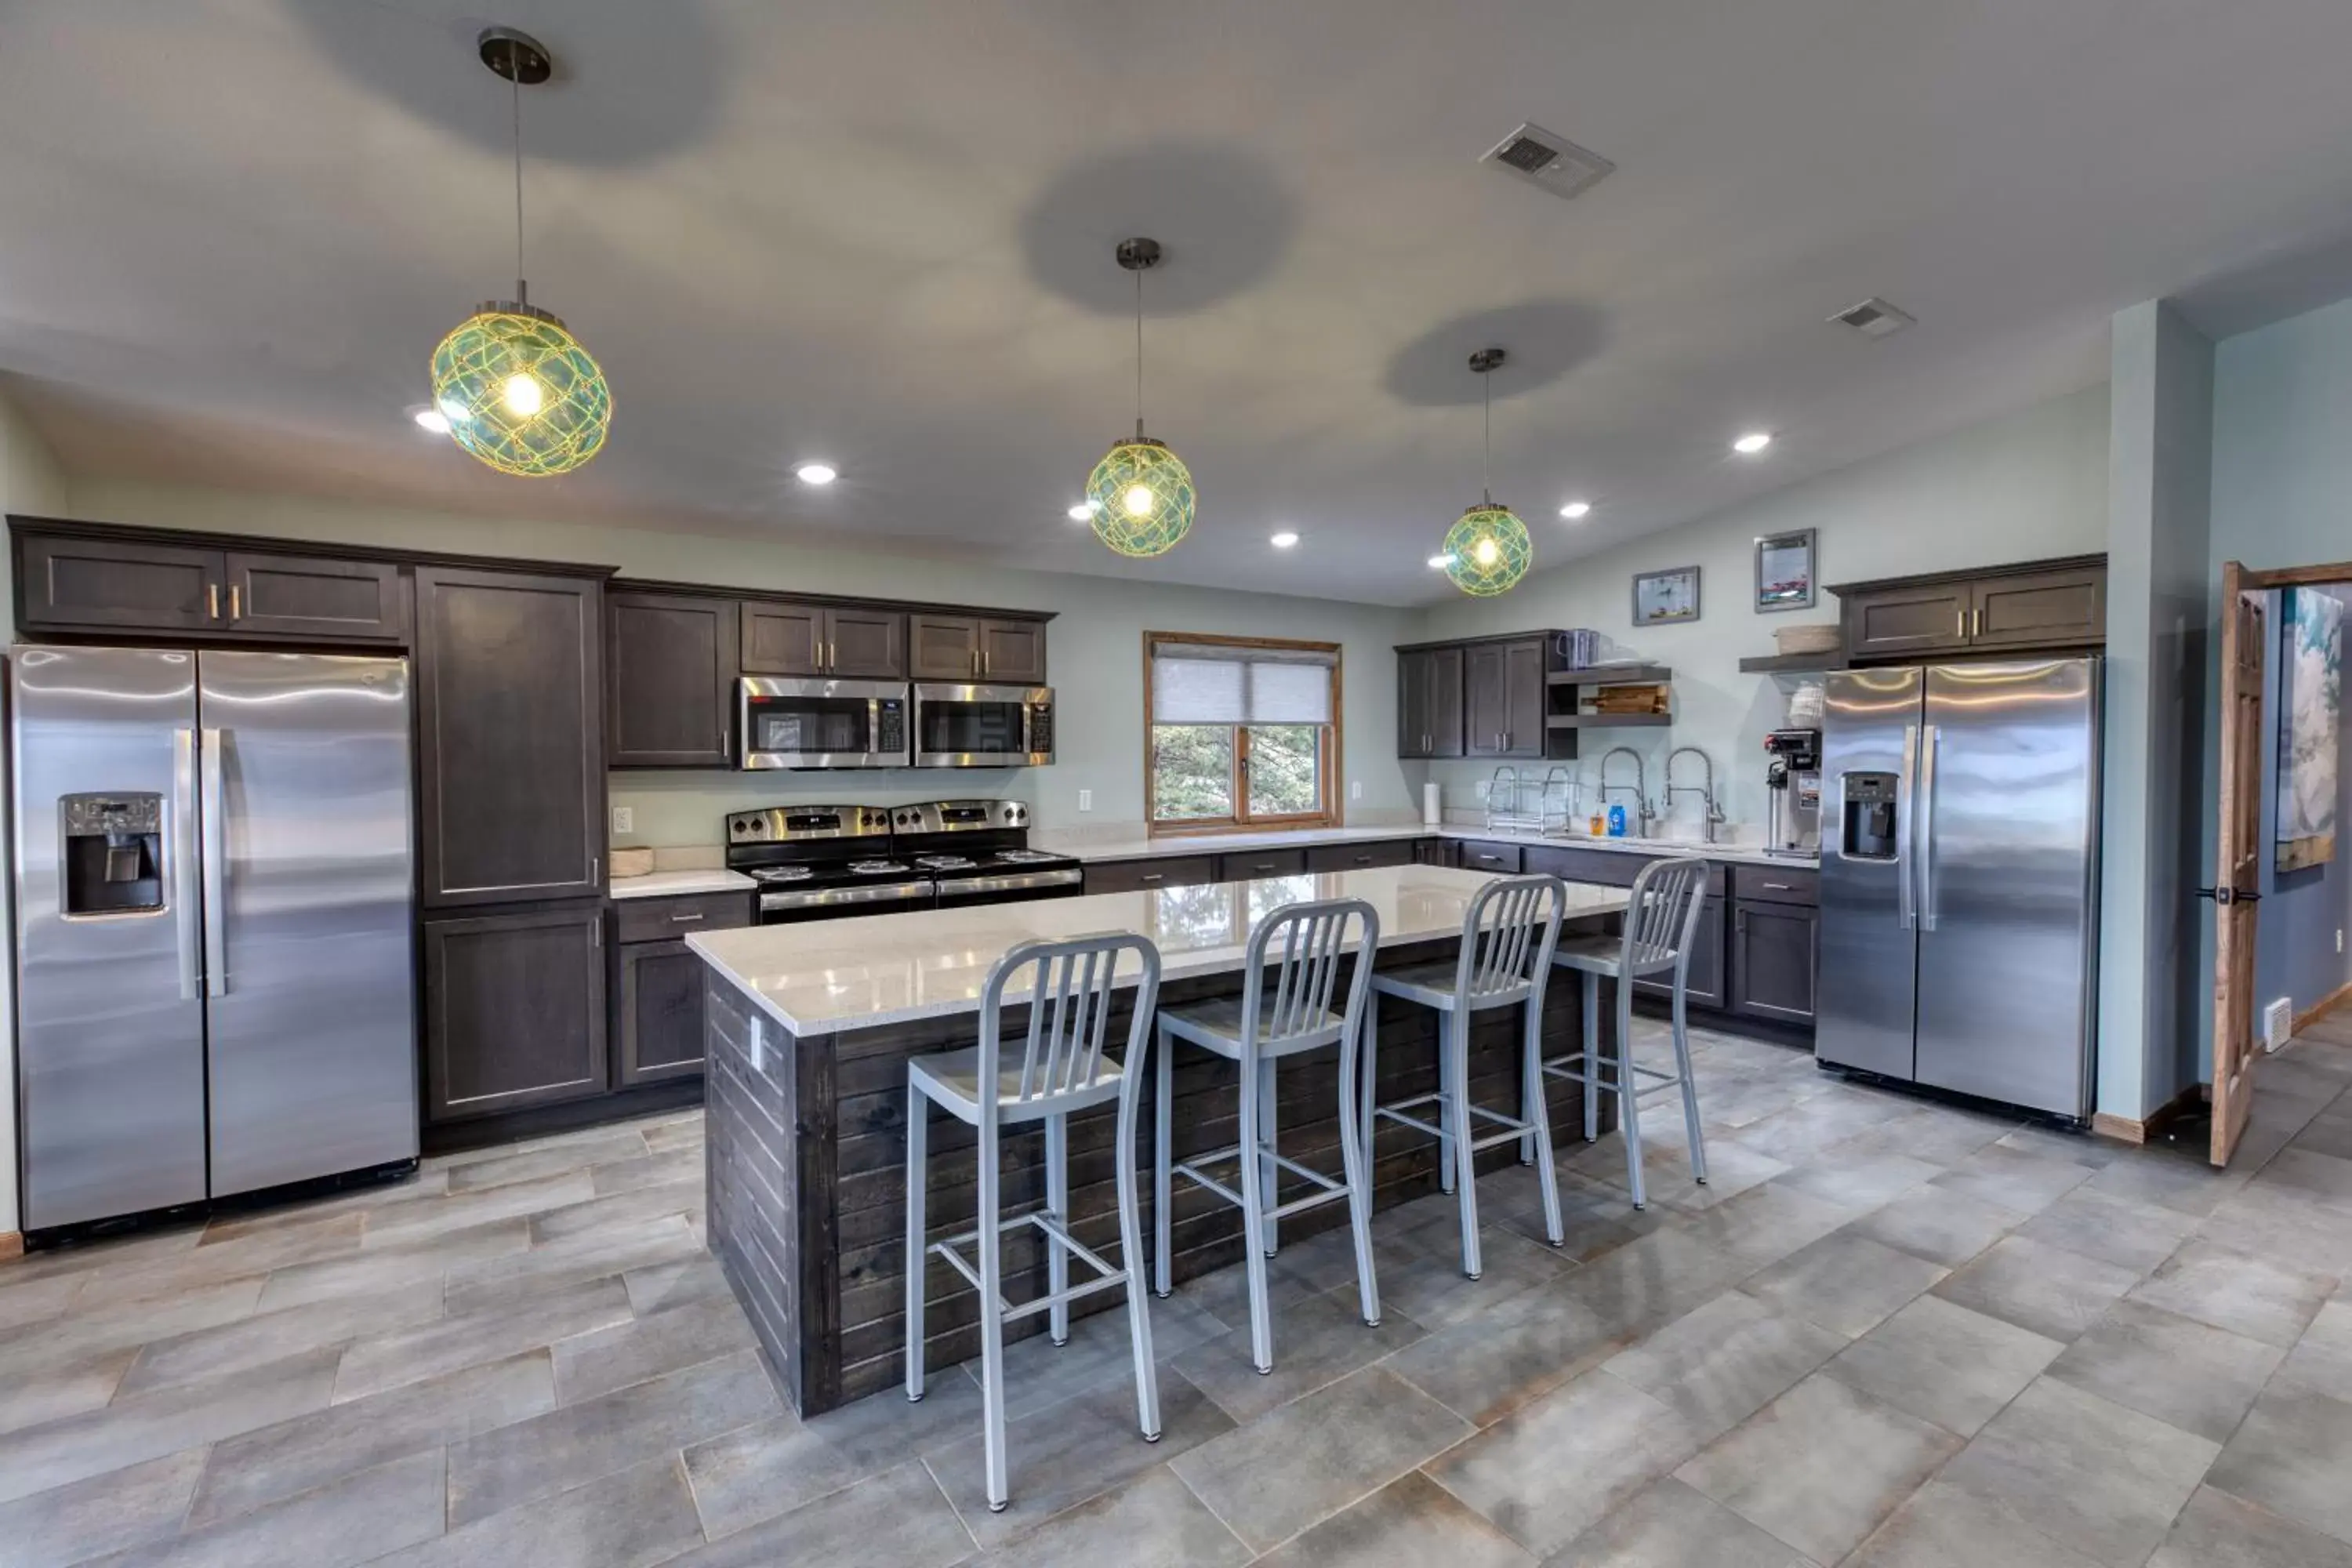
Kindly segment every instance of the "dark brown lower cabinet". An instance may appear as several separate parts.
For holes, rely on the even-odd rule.
[[[1742,900],[1734,906],[1732,935],[1732,1010],[1741,1015],[1808,1026],[1814,1023],[1819,910],[1801,903]]]
[[[1307,850],[1303,847],[1280,847],[1218,856],[1216,879],[1221,882],[1246,881],[1267,877],[1297,875],[1308,869]]]
[[[1437,837],[1427,837],[1414,841],[1413,856],[1415,864],[1441,867],[1460,867],[1461,841]]]
[[[1219,880],[1215,858],[1208,855],[1166,856],[1128,860],[1089,862],[1085,867],[1084,890],[1089,895],[1206,885]]]
[[[616,1087],[625,1088],[701,1072],[703,1066],[703,1000],[707,966],[683,940],[626,944],[616,949],[618,971]]]
[[[445,1121],[560,1102],[604,1093],[610,1086],[604,946],[606,914],[601,900],[423,921],[426,1118]]]
[[[1686,1006],[1718,1010],[1726,1007],[1725,907],[1723,899],[1711,896],[1703,900],[1697,932],[1690,957],[1686,981]],[[1635,993],[1668,999],[1672,997],[1671,975],[1661,979],[1636,981]]]

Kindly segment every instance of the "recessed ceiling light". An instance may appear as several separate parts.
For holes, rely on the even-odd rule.
[[[1286,550],[1294,547],[1298,543],[1300,536],[1296,531],[1285,531],[1273,534],[1270,539],[1270,542],[1275,548]]]
[[[426,406],[414,410],[411,416],[421,428],[436,434],[447,434],[451,426],[449,418],[437,407]]]
[[[1442,552],[1430,557],[1426,563],[1429,568],[1434,570],[1444,570],[1451,565],[1453,559],[1451,553]]]
[[[837,470],[830,465],[821,462],[811,462],[801,465],[795,471],[797,476],[803,482],[814,486],[830,485],[837,477]]]
[[[1758,431],[1741,435],[1732,444],[1734,451],[1742,455],[1755,455],[1766,449],[1772,443],[1773,437],[1770,433]]]
[[[1081,502],[1068,507],[1066,514],[1071,521],[1090,521],[1093,515],[1093,506],[1091,502]]]
[[[1559,515],[1565,519],[1571,521],[1580,520],[1589,515],[1592,509],[1591,502],[1579,500],[1568,502],[1560,508]]]

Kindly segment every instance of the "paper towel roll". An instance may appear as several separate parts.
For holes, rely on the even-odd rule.
[[[1442,826],[1442,795],[1439,784],[1433,781],[1424,783],[1423,794],[1423,819],[1425,826],[1433,828]]]

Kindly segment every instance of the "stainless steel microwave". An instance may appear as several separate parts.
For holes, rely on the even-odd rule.
[[[868,680],[743,677],[739,679],[740,766],[746,770],[904,767],[909,763],[908,688],[905,683]]]
[[[1054,761],[1054,700],[1052,688],[988,685],[919,684],[914,687],[914,762],[917,766],[1002,766],[1045,765]]]

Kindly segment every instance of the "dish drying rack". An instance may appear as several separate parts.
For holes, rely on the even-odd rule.
[[[1528,778],[1507,763],[1498,768],[1484,786],[1485,823],[1486,829],[1564,837],[1570,833],[1580,790],[1580,780],[1567,768],[1554,765],[1540,779]]]

